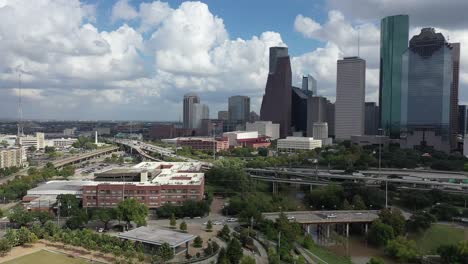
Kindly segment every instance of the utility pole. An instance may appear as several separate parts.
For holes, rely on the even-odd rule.
[[[215,136],[215,132],[214,123],[212,127],[213,141],[213,159],[216,160],[216,148],[217,142]]]
[[[58,203],[57,212],[57,224],[60,228],[60,212],[61,202]]]
[[[281,241],[281,231],[279,231],[278,234],[278,251],[277,249],[278,258],[279,262],[281,262],[280,249],[281,243],[280,245]]]

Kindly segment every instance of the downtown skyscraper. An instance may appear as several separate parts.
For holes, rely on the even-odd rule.
[[[244,123],[244,124],[250,120],[250,97],[246,96],[236,95],[238,96],[233,96],[229,97],[228,102],[228,111],[229,119],[230,121]]]
[[[269,72],[260,112],[260,119],[263,121],[271,121],[280,124],[280,137],[283,138],[291,134],[291,114],[292,80],[291,65],[287,47],[270,47],[269,66]]]
[[[401,82],[402,56],[408,46],[409,23],[409,19],[408,15],[397,15],[385,17],[381,21],[380,54],[380,69],[379,92],[380,126],[384,131],[384,134],[395,138],[400,136],[401,96]]]
[[[406,146],[411,148],[420,146],[433,148],[437,150],[448,152],[456,147],[456,124],[458,120],[454,120],[458,115],[458,107],[453,105],[458,101],[458,68],[454,62],[459,60],[459,46],[448,43],[443,35],[435,32],[434,28],[423,28],[419,35],[412,37],[409,47],[402,57],[402,77],[401,122],[402,136],[406,141]]]
[[[198,104],[200,103],[200,99],[197,94],[191,93],[189,93],[184,95],[183,102],[183,127],[189,129],[189,128],[193,128],[194,123],[193,121],[193,117],[195,114],[194,104]]]
[[[187,129],[198,129],[201,127],[201,123],[202,119],[209,119],[209,107],[204,104],[200,104],[200,98],[195,93],[189,93],[184,95],[183,104],[183,127]]]
[[[336,103],[335,104],[335,138],[341,140],[349,140],[353,136],[359,136],[364,134],[365,108],[365,79],[366,61],[358,57],[346,57],[342,60],[338,60],[337,65]]]

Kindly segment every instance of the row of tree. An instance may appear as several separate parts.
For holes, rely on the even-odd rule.
[[[65,225],[68,228],[73,230],[85,227],[89,220],[97,220],[103,223],[106,229],[108,229],[108,224],[113,220],[117,220],[125,222],[128,227],[133,222],[138,226],[146,225],[146,220],[148,213],[148,208],[143,204],[134,199],[127,199],[119,203],[116,208],[101,208],[89,210],[87,211],[81,207],[80,202],[74,195],[66,194],[57,196],[57,202],[55,206],[56,210],[56,214],[67,218]],[[49,212],[43,211],[26,211],[23,207],[19,206],[13,209],[9,216],[10,221],[20,227],[24,227],[33,222],[38,222],[42,224],[53,219],[54,216]]]
[[[1,168],[0,171],[0,177],[4,177],[9,176],[13,174],[18,172],[21,169],[18,167],[9,167],[5,168]]]
[[[41,169],[38,169],[33,167],[29,168],[27,176],[17,177],[0,186],[0,197],[7,201],[11,201],[20,199],[25,196],[28,190],[35,187],[40,183],[44,182],[51,178],[55,176],[62,176],[67,177],[74,174],[74,167],[70,166],[67,166],[60,170],[55,168],[52,163],[47,163],[45,167]]]

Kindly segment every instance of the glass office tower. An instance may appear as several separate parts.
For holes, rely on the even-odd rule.
[[[450,118],[451,106],[451,98],[453,79],[453,68],[452,47],[450,43],[447,43],[444,37],[441,33],[436,33],[433,28],[423,28],[420,34],[415,36],[411,39],[409,47],[402,57],[401,107],[401,120],[402,138],[404,133],[409,147],[414,147],[422,145],[426,145],[442,151],[450,152],[451,116]]]
[[[380,112],[380,127],[384,129],[384,134],[393,137],[399,137],[400,133],[401,85],[401,61],[402,55],[406,50],[408,45],[409,19],[408,15],[397,15],[383,18],[381,21],[380,58],[379,102]]]

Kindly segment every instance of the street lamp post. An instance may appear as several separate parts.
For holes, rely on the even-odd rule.
[[[60,228],[60,212],[61,202],[59,202],[57,208],[57,224]]]

